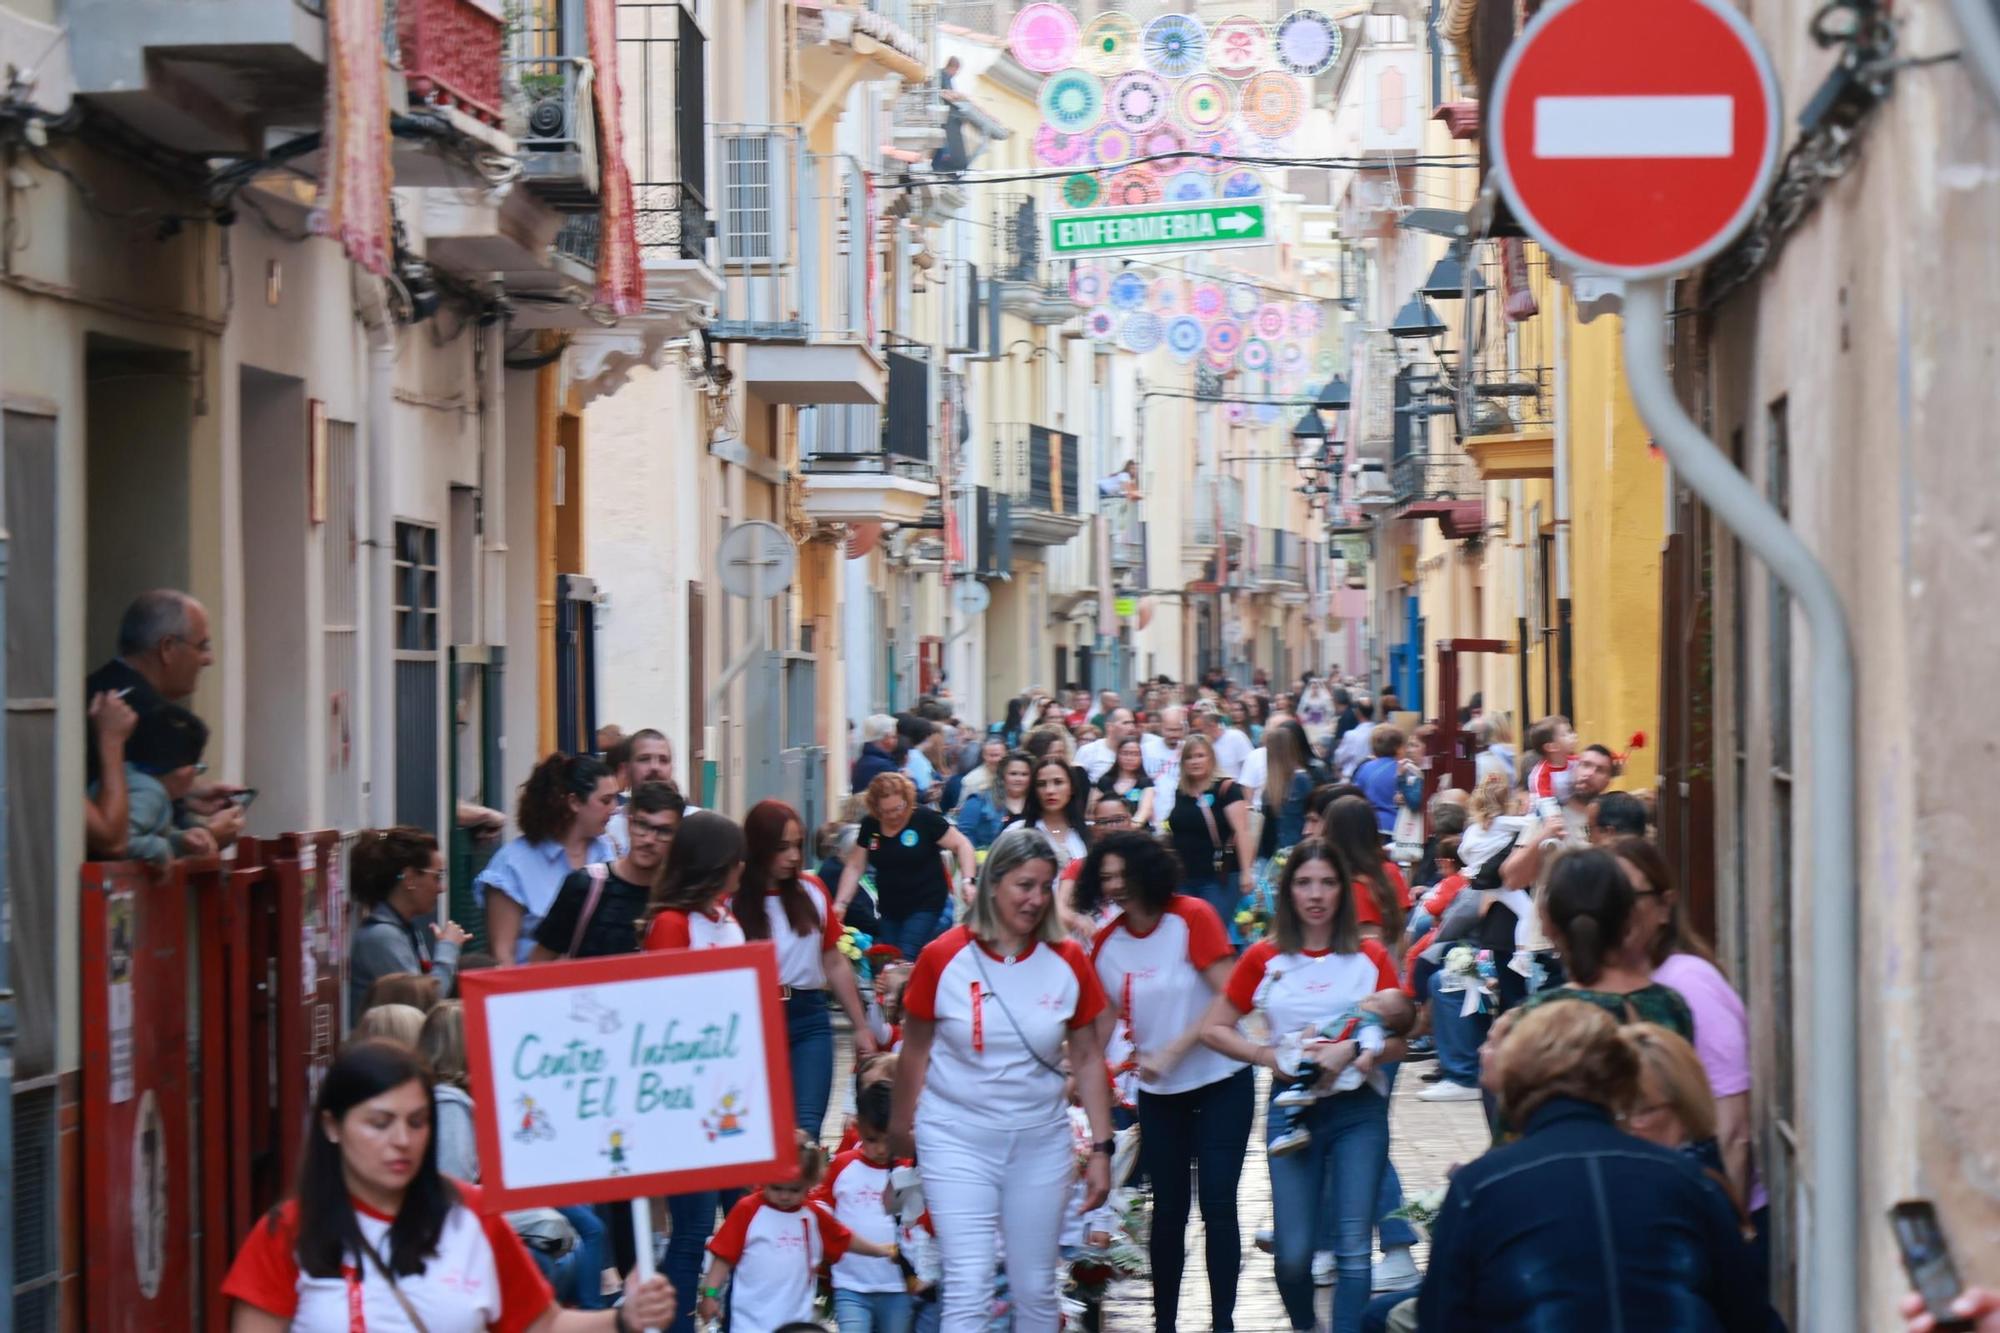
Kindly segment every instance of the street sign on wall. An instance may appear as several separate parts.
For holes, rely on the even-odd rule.
[[[1747,222],[1767,189],[1777,164],[1780,112],[1775,74],[1748,21],[1721,0],[1558,0],[1540,11],[1511,46],[1495,80],[1493,154],[1502,191],[1523,226],[1549,251],[1585,270],[1629,278],[1656,277],[1686,271],[1718,252]]]
[[[1266,205],[1262,199],[1242,199],[1050,214],[1050,254],[1058,256],[1166,249],[1212,249],[1260,246],[1271,242]]]

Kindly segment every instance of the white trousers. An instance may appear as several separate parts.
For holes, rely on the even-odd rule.
[[[1066,1120],[1022,1130],[953,1116],[948,1122],[919,1112],[915,1137],[925,1199],[937,1234],[943,1264],[941,1333],[983,1333],[990,1320],[997,1257],[1004,1259],[1015,1333],[1055,1333],[1060,1323],[1056,1277],[1059,1239],[1075,1173],[1074,1141]]]

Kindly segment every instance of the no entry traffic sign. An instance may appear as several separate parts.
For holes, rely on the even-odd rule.
[[[1716,253],[1747,224],[1776,169],[1780,121],[1778,90],[1768,58],[1745,18],[1719,0],[1557,0],[1541,10],[1512,45],[1495,80],[1492,149],[1502,191],[1522,224],[1545,248],[1581,268],[1629,278],[1655,277],[1685,271]]]

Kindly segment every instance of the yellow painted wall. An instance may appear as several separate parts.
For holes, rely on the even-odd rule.
[[[1570,336],[1571,473],[1574,723],[1582,739],[1624,751],[1634,732],[1646,732],[1648,745],[1631,753],[1619,787],[1636,791],[1657,781],[1660,638],[1659,627],[1661,555],[1664,538],[1665,462],[1656,455],[1625,384],[1620,320],[1602,319],[1587,325],[1573,323]]]

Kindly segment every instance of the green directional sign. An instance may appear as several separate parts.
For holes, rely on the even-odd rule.
[[[1187,203],[1134,208],[1050,214],[1051,255],[1062,256],[1165,249],[1214,249],[1265,245],[1271,241],[1265,202],[1260,199]]]

